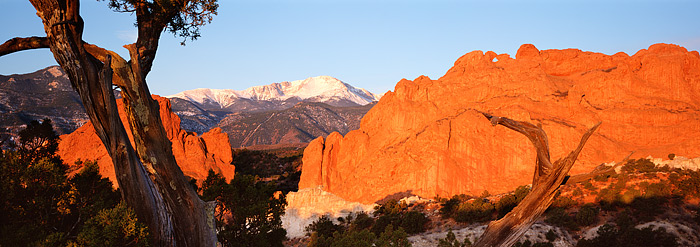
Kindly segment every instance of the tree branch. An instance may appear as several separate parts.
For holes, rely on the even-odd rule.
[[[481,112],[485,117],[491,121],[492,126],[495,126],[499,124],[516,131],[526,136],[532,143],[535,147],[537,152],[536,168],[533,177],[532,187],[536,187],[539,177],[550,173],[553,166],[550,160],[550,156],[548,142],[548,138],[545,132],[540,126],[536,126],[530,123],[511,120],[511,119],[501,117],[493,116],[487,113]]]
[[[131,81],[132,74],[130,70],[132,68],[127,61],[118,54],[116,52],[105,49],[95,45],[84,42],[83,45],[86,51],[97,59],[101,61],[106,65],[110,66],[113,71],[118,75],[113,77],[112,78],[112,84],[116,85],[120,87],[124,87],[126,83],[124,79]],[[110,59],[109,63],[106,62]]]
[[[532,190],[514,209],[499,220],[491,222],[481,237],[477,241],[474,246],[497,246],[508,247],[513,245],[530,227],[535,221],[551,204],[556,193],[566,177],[586,142],[601,123],[596,124],[584,134],[579,143],[578,147],[563,159],[556,160],[553,164],[549,162],[549,152],[546,134],[542,128],[526,122],[516,121],[506,118],[498,117],[482,112],[485,117],[490,120],[493,125],[499,124],[523,134],[530,139],[537,150],[538,158]]]
[[[8,40],[1,45],[0,46],[0,56],[2,56],[16,52],[26,50],[44,48],[49,48],[49,40],[45,37],[38,37],[34,36],[25,38],[17,37]]]

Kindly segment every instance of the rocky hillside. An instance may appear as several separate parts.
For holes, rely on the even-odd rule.
[[[202,133],[214,127],[219,127],[230,136],[233,147],[247,147],[255,145],[269,145],[295,143],[307,143],[319,136],[326,136],[332,132],[339,132],[343,134],[358,128],[361,117],[368,111],[381,96],[360,88],[356,88],[335,78],[327,76],[319,76],[291,82],[285,82],[253,87],[240,91],[228,89],[211,89],[203,88],[181,92],[167,97],[171,99],[173,110],[182,120],[182,128],[198,133]]]
[[[336,107],[321,103],[308,103],[302,102],[288,109],[276,111],[260,112],[253,113],[249,112],[235,113],[228,115],[216,125],[229,135],[230,141],[234,148],[261,145],[299,143],[307,143],[320,136],[326,136],[332,132],[346,133],[359,128],[360,120],[375,104],[370,104],[362,106],[348,107]]]
[[[169,139],[172,143],[174,156],[185,175],[196,179],[200,182],[205,179],[210,169],[222,174],[227,180],[232,179],[236,168],[232,165],[233,157],[227,133],[222,133],[220,129],[215,128],[199,136],[194,133],[186,131],[180,128],[180,118],[171,111],[169,99],[153,96],[160,103],[160,114]],[[70,134],[62,135],[58,153],[67,164],[73,164],[78,160],[96,160],[100,168],[100,173],[111,180],[113,184],[117,185],[115,172],[112,161],[90,122],[89,122]],[[126,117],[121,109],[121,100],[117,100],[122,122],[128,124]],[[128,126],[127,130],[133,142]]]
[[[478,111],[541,124],[548,136],[553,161],[562,157],[576,146],[582,134],[590,127],[599,122],[603,123],[587,144],[571,172],[575,174],[589,171],[600,163],[622,159],[633,151],[632,158],[651,156],[664,157],[671,152],[688,157],[700,157],[700,54],[675,45],[656,44],[631,56],[624,53],[609,55],[572,49],[560,50],[539,50],[532,45],[521,45],[515,59],[506,54],[476,51],[463,55],[444,76],[436,80],[422,76],[412,81],[403,79],[362,119],[361,128],[342,136],[336,133],[315,140],[305,149],[300,189],[319,186],[347,200],[371,203],[393,194],[414,194],[426,198],[464,194],[477,195],[486,190],[492,193],[501,193],[531,182],[536,154],[530,142],[523,135],[499,126],[493,127]]]
[[[11,135],[16,132],[22,127],[33,120],[40,120],[44,118],[50,118],[55,126],[57,133],[62,134],[70,133],[85,123],[88,118],[83,109],[79,96],[72,88],[69,80],[65,73],[57,66],[52,66],[32,73],[26,74],[0,75],[0,136]]]
[[[325,75],[292,82],[285,82],[253,87],[242,91],[229,90],[201,89],[186,91],[169,97],[173,111],[181,120],[180,126],[185,130],[194,132],[200,135],[218,126],[230,136],[234,147],[257,145],[273,145],[283,143],[307,143],[319,136],[325,136],[334,131],[344,133],[359,128],[360,119],[380,96],[360,88],[356,88],[337,79]],[[70,82],[59,66],[52,66],[33,73],[14,75],[0,75],[0,138],[6,138],[15,134],[22,127],[31,121],[50,117],[59,135],[73,132],[88,121],[78,94],[71,87]],[[258,128],[278,128],[271,132],[254,131]],[[262,123],[271,115],[275,115],[270,122]],[[287,122],[279,116],[287,116]],[[306,114],[299,117],[293,114]]]

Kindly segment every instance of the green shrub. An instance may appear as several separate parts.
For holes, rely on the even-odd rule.
[[[442,239],[439,239],[438,246],[439,247],[464,247],[471,246],[472,244],[468,237],[465,237],[464,241],[462,242],[456,239],[456,236],[452,231],[451,228],[448,232],[446,237]]]
[[[420,233],[425,231],[425,226],[429,221],[429,220],[424,213],[416,211],[410,211],[401,217],[400,223],[400,227],[401,227],[409,234],[415,234]]]
[[[399,214],[404,211],[407,210],[408,206],[405,202],[404,200],[400,202],[394,199],[392,199],[381,205],[379,205],[375,206],[374,216],[375,215],[376,216],[380,215],[393,214]]]
[[[328,237],[333,236],[334,232],[344,231],[343,227],[334,223],[328,216],[324,215],[305,228],[305,230],[308,236],[312,236],[312,233],[316,233],[318,237]]]
[[[662,182],[664,181],[656,183],[650,184],[644,188],[644,194],[643,192],[644,197],[666,197],[671,195],[671,188],[669,183],[667,182]]]
[[[628,206],[631,208],[635,218],[640,222],[645,222],[652,221],[658,215],[665,211],[664,204],[667,203],[667,199],[663,197],[651,197],[647,198],[643,197],[641,198],[637,198]]]
[[[367,229],[360,230],[358,231],[349,229],[347,230],[334,232],[331,236],[323,236],[315,232],[312,233],[308,247],[352,247],[361,246],[394,247],[410,247],[411,245],[407,238],[408,234],[400,227],[394,231],[393,225],[387,225],[383,231],[378,236]]]
[[[371,228],[374,223],[374,219],[371,217],[365,212],[360,212],[355,215],[355,219],[354,220],[351,224],[351,228],[354,230],[362,230]]]
[[[676,182],[676,186],[678,189],[680,194],[687,197],[689,196],[694,197],[700,197],[700,171],[694,172],[690,171],[685,172],[688,174],[686,178]]]
[[[673,247],[678,246],[678,238],[672,234],[667,233],[665,229],[659,228],[655,230],[650,227],[639,229],[632,227],[624,229],[620,229],[610,224],[605,224],[599,228],[597,232],[598,236],[592,239],[583,239],[578,242],[577,247],[617,246],[654,247]]]
[[[534,244],[533,243],[532,247],[554,247],[554,245],[552,243],[548,242],[539,242]]]
[[[575,218],[567,213],[564,208],[550,208],[546,213],[545,222],[556,226],[565,227],[571,230],[576,230],[578,227],[575,222]]]
[[[136,216],[132,209],[127,207],[124,203],[119,203],[115,208],[102,210],[95,216],[89,219],[77,237],[77,245],[82,246],[148,246],[148,235],[147,227],[137,222]]]
[[[518,203],[524,199],[529,193],[531,190],[530,186],[526,185],[522,185],[522,186],[517,187],[514,193]]]
[[[215,215],[218,240],[225,246],[282,246],[282,242],[286,239],[286,231],[282,226],[281,218],[287,203],[285,195],[275,196],[276,186],[270,183],[259,181],[259,177],[240,173],[236,173],[234,178],[228,184],[223,177],[210,170],[208,176],[202,184],[202,198],[206,201],[217,200],[217,214]]]
[[[372,226],[371,231],[377,235],[381,234],[386,228],[387,226],[396,224],[400,220],[400,216],[397,214],[389,214],[387,215],[383,215],[377,218],[375,221],[374,225]]]
[[[460,222],[483,222],[492,220],[495,209],[494,205],[485,199],[479,198],[466,202],[460,203],[453,215],[454,220]]]
[[[517,197],[514,195],[504,195],[495,205],[495,209],[498,214],[497,218],[501,218],[504,216],[514,208],[517,206],[518,202]]]
[[[626,173],[644,173],[655,172],[659,171],[651,160],[643,158],[641,158],[637,160],[632,160],[628,161],[625,165],[622,166],[621,170]]]
[[[597,216],[599,211],[594,205],[590,204],[586,204],[577,212],[575,217],[576,223],[579,226],[589,226],[593,224],[597,221]]]
[[[441,203],[441,207],[439,211],[440,214],[442,218],[450,218],[460,203],[461,201],[459,197],[457,196],[453,196],[453,197],[443,203]]]
[[[550,229],[545,235],[546,239],[551,242],[556,240],[559,236],[552,230]]]
[[[561,196],[554,198],[553,202],[550,207],[555,207],[567,209],[577,205],[578,203],[574,200],[568,197]]]

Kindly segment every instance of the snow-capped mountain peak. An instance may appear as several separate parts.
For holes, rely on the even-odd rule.
[[[361,88],[356,88],[335,78],[328,76],[319,76],[296,81],[276,83],[260,86],[256,86],[240,91],[229,89],[209,89],[203,88],[185,91],[174,95],[166,96],[169,98],[179,98],[200,104],[216,104],[223,108],[230,106],[238,99],[246,99],[262,101],[283,101],[295,97],[303,101],[321,102],[346,101],[352,102],[359,105],[364,105],[379,100],[379,96]]]

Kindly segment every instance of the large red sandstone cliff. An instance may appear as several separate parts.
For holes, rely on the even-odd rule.
[[[227,134],[222,132],[220,128],[215,128],[199,136],[195,133],[188,132],[180,128],[180,118],[171,111],[170,101],[166,98],[153,95],[160,105],[160,114],[169,139],[172,143],[173,153],[177,162],[185,175],[194,178],[199,182],[204,181],[210,169],[223,175],[228,181],[234,177],[235,168],[232,164],[232,152]],[[79,159],[84,160],[97,160],[102,175],[109,178],[115,186],[117,185],[115,172],[112,161],[90,122],[89,122],[70,134],[62,135],[58,153],[66,163],[72,165]],[[127,117],[122,110],[122,100],[117,100],[121,121],[128,125]],[[127,126],[129,137],[133,145],[133,138]]]
[[[535,150],[524,136],[500,126],[493,127],[477,110],[518,120],[542,124],[548,135],[553,160],[560,158],[576,147],[583,132],[598,122],[603,123],[586,145],[571,173],[575,174],[585,172],[604,162],[619,161],[634,150],[634,157],[665,157],[670,153],[691,157],[700,156],[700,56],[697,51],[688,52],[685,48],[674,45],[656,44],[631,56],[624,53],[608,55],[571,49],[540,51],[531,44],[520,46],[515,59],[506,54],[476,51],[463,55],[444,76],[437,80],[424,77],[397,82],[394,92],[388,92],[362,120],[360,129],[349,133],[344,137],[336,133],[314,140],[305,150],[300,188],[319,186],[347,200],[370,203],[396,193],[413,194],[428,198],[458,194],[479,194],[485,190],[494,193],[506,192],[531,181],[535,159]]]

